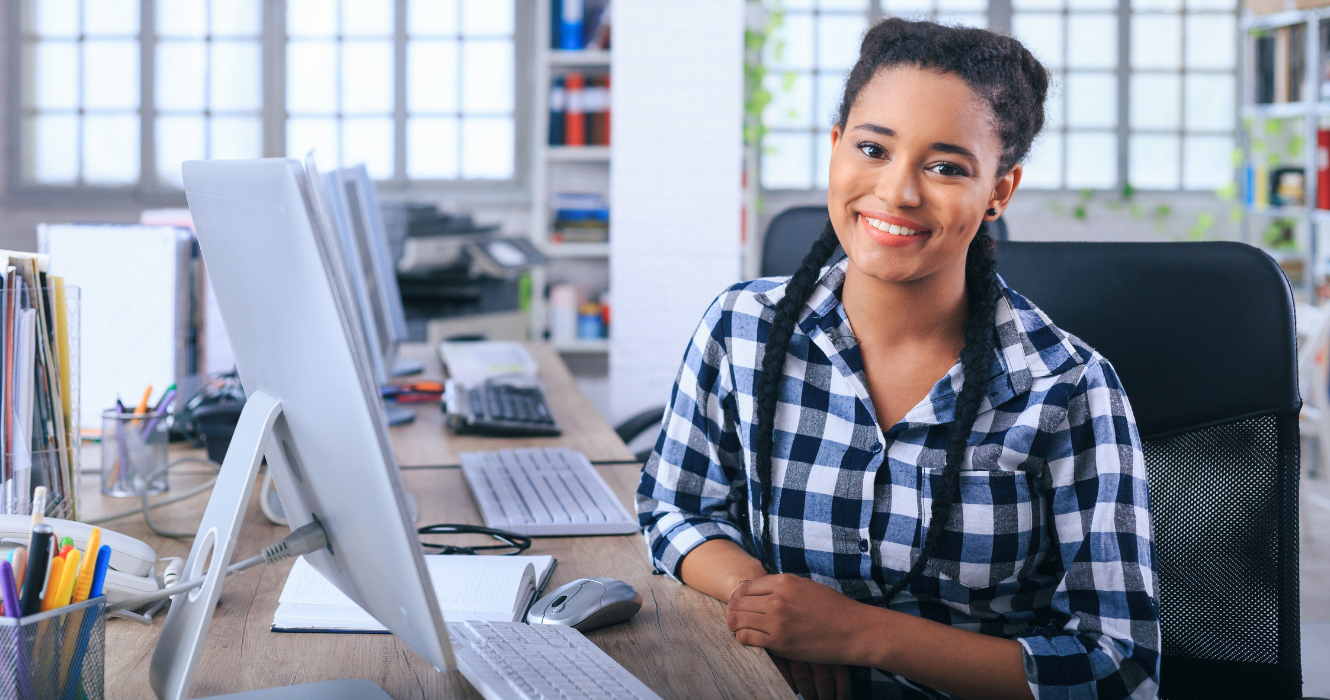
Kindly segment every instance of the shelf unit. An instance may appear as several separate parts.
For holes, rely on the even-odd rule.
[[[555,50],[550,48],[552,32],[550,0],[537,0],[536,14],[538,26],[534,76],[535,90],[535,109],[531,187],[531,240],[550,260],[532,271],[532,297],[530,309],[530,334],[533,339],[545,339],[548,325],[547,288],[552,279],[557,279],[559,266],[580,265],[602,270],[607,281],[610,252],[609,243],[554,243],[549,240],[552,226],[551,196],[568,176],[572,169],[581,169],[584,174],[595,171],[590,180],[603,180],[603,188],[607,196],[611,150],[609,146],[549,146],[549,96],[552,77],[569,69],[609,73],[611,65],[612,50]],[[609,341],[603,338],[594,340],[557,341],[552,343],[559,352],[571,354],[608,353]]]
[[[1322,118],[1330,124],[1330,101],[1321,101],[1323,54],[1320,30],[1323,22],[1330,25],[1330,7],[1301,10],[1289,10],[1261,16],[1246,15],[1241,21],[1242,35],[1239,72],[1242,122],[1240,128],[1244,200],[1246,216],[1244,224],[1247,241],[1261,246],[1260,233],[1272,218],[1296,220],[1306,233],[1306,244],[1298,255],[1281,252],[1270,253],[1278,260],[1301,258],[1303,265],[1303,284],[1300,290],[1310,300],[1316,299],[1317,277],[1325,249],[1320,240],[1323,228],[1330,235],[1330,210],[1315,209],[1318,187],[1318,146],[1317,134]],[[1247,176],[1256,166],[1253,156],[1253,141],[1264,140],[1268,121],[1301,120],[1299,135],[1302,140],[1301,150],[1296,160],[1289,158],[1287,164],[1302,167],[1304,174],[1304,206],[1255,206],[1256,197],[1245,190],[1256,185],[1255,178]],[[1302,101],[1255,104],[1255,72],[1256,40],[1262,33],[1299,26],[1304,26]],[[1288,64],[1277,60],[1276,67]]]

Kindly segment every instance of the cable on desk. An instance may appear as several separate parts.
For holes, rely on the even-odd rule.
[[[174,539],[190,538],[196,535],[196,531],[170,531],[158,527],[152,517],[151,510],[190,498],[210,490],[217,480],[217,475],[213,476],[201,484],[185,492],[153,503],[148,500],[147,490],[157,477],[178,465],[190,463],[204,464],[219,472],[222,465],[202,457],[186,456],[174,460],[143,478],[144,490],[140,492],[141,503],[139,507],[83,521],[90,525],[99,525],[137,514],[142,513],[150,529],[159,536]]]
[[[435,524],[418,528],[418,534],[426,535],[474,534],[487,535],[499,540],[505,544],[466,546],[438,544],[421,541],[422,547],[436,550],[433,554],[449,554],[474,555],[483,551],[503,549],[513,549],[503,555],[516,555],[530,548],[533,540],[528,536],[502,530],[480,526],[460,524]]]

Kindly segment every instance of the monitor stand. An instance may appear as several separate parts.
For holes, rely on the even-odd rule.
[[[189,696],[198,662],[201,657],[246,510],[275,425],[282,411],[280,400],[258,389],[249,396],[241,414],[185,565],[183,580],[204,579],[202,586],[174,596],[150,663],[150,684],[160,700],[183,700]],[[317,698],[388,698],[378,686],[368,681],[336,680],[220,697],[243,700],[310,700]],[[269,467],[289,471],[290,467],[279,449],[269,456]]]
[[[416,415],[414,410],[385,401],[384,406],[389,426],[398,426],[412,423],[415,419]]]

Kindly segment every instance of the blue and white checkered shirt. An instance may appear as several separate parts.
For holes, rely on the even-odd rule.
[[[1041,311],[1004,285],[995,320],[996,341],[985,399],[974,426],[947,529],[922,575],[890,603],[890,608],[972,631],[1020,641],[1027,679],[1037,698],[1155,698],[1161,646],[1156,569],[1145,465],[1132,411],[1111,364],[1078,339],[1058,329]],[[884,430],[876,421],[860,350],[839,297],[846,262],[827,267],[801,314],[789,347],[777,407],[770,530],[780,571],[809,577],[862,602],[883,606],[882,593],[911,568],[930,525],[931,500],[945,462],[946,441],[963,375],[957,363],[899,423]],[[644,467],[636,504],[656,566],[676,577],[681,560],[701,542],[724,537],[752,550],[757,519],[746,494],[761,492],[753,471],[754,389],[763,344],[787,280],[774,277],[738,284],[720,295],[707,311],[685,354],[654,453]],[[852,669],[857,697],[943,697],[936,692],[875,669]]]

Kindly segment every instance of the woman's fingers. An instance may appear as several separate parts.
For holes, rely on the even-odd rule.
[[[736,641],[744,645],[768,648],[772,645],[772,637],[765,632],[748,628],[743,628],[735,632]]]
[[[851,682],[849,668],[843,665],[837,665],[833,667],[835,676],[836,686],[836,700],[851,700]]]
[[[795,683],[797,693],[805,700],[820,700],[810,664],[801,661],[789,660],[791,674]]]
[[[756,613],[731,610],[727,613],[726,619],[727,625],[732,632],[736,632],[742,629],[749,629],[761,631],[767,631],[767,624],[769,621],[765,620],[766,616]]]
[[[837,696],[837,684],[833,669],[827,665],[819,664],[810,664],[815,686],[817,690],[817,697],[821,700],[831,700]]]

